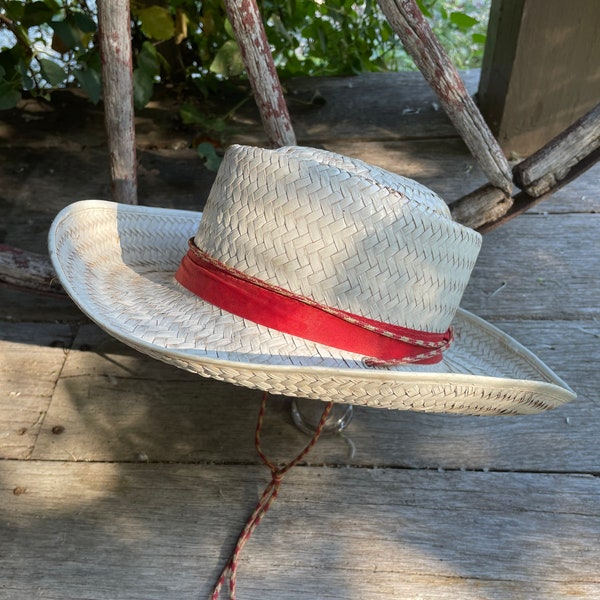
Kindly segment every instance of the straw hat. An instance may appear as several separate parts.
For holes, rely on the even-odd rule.
[[[436,194],[415,182],[359,161],[321,150],[293,147],[271,150],[234,145],[228,149],[203,213],[125,205],[96,200],[82,201],[66,207],[55,219],[49,234],[50,255],[63,286],[83,312],[113,336],[144,353],[200,375],[284,395],[387,408],[467,414],[527,414],[553,408],[576,397],[569,387],[528,350],[488,323],[458,307],[482,242],[479,234],[452,221],[447,206]]]

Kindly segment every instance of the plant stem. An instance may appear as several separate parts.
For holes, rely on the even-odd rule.
[[[31,57],[33,53],[32,43],[27,34],[26,30],[20,25],[16,23],[4,14],[0,13],[0,22],[5,24],[6,27],[14,34],[17,39],[17,41],[25,50],[26,56]],[[5,3],[0,0],[0,8],[5,9]]]

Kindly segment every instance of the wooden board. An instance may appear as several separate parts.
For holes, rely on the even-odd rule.
[[[436,96],[419,72],[371,73],[347,77],[302,77],[282,81],[298,143],[314,145],[335,138],[370,139],[405,139],[435,137],[457,137],[456,132],[440,106]],[[88,102],[78,92],[56,91],[52,105],[33,99],[24,102],[20,110],[0,112],[0,147],[9,150],[15,147],[67,147],[79,151],[92,147],[101,147],[106,144],[102,108]],[[136,113],[136,140],[139,149],[180,149],[189,147],[198,132],[207,133],[199,126],[185,126],[179,118],[180,101],[171,94],[157,88],[155,97],[145,109]],[[237,97],[231,87],[225,96],[203,102],[199,109],[209,119],[226,115],[237,104],[246,99],[228,121],[223,141],[227,144],[238,142],[266,145],[267,139],[248,86],[240,86]],[[479,81],[479,70],[460,72],[467,88],[474,95]]]
[[[600,556],[600,479],[592,476],[513,473],[446,473],[389,469],[339,469],[298,467],[286,477],[279,498],[245,547],[239,572],[238,597],[248,599],[350,598],[442,600],[597,598],[600,593],[600,578],[597,567]],[[1,599],[44,597],[67,600],[161,599],[206,598],[267,478],[264,468],[243,466],[34,462],[4,462],[0,467],[0,552],[2,556]]]
[[[343,139],[330,141],[325,144],[326,149],[358,158],[418,181],[431,188],[450,204],[455,200],[471,192],[487,182],[485,178],[461,140],[454,139],[361,142]],[[550,198],[531,210],[536,213],[600,213],[600,196],[597,183],[600,176],[600,165],[596,165],[576,180],[558,191]]]
[[[505,152],[527,156],[565,129],[598,103],[599,94],[598,75],[598,57],[600,53],[600,41],[597,34],[600,23],[600,5],[594,0],[580,0],[570,4],[568,11],[561,0],[522,0],[505,2],[493,1],[479,94],[481,108]]]
[[[258,463],[253,440],[261,393],[199,377],[143,356],[112,339],[92,325],[82,328],[67,359],[32,456],[36,460]],[[413,468],[534,471],[539,472],[600,472],[600,444],[595,433],[600,427],[600,415],[596,408],[600,380],[595,370],[600,329],[596,323],[585,321],[512,321],[498,323],[505,331],[524,342],[575,389],[579,399],[559,409],[532,417],[461,417],[359,408],[345,435],[324,437],[308,459],[311,464],[372,466],[383,465]],[[265,429],[265,446],[279,460],[291,459],[307,439],[291,423],[289,399],[274,396],[269,404]]]
[[[458,137],[457,133],[439,104],[439,100],[419,72],[403,72],[399,73],[366,73],[356,77],[296,78],[284,82],[293,123],[299,143],[303,145],[314,145],[332,140],[394,140],[437,137]],[[479,77],[479,70],[460,72],[469,92],[475,93]]]
[[[238,598],[372,598],[490,600],[600,598],[600,528],[598,372],[598,223],[598,165],[536,209],[484,237],[484,246],[463,303],[529,346],[578,391],[578,400],[544,415],[519,418],[474,418],[359,409],[345,435],[322,437],[305,465],[289,473],[278,499],[241,556]],[[0,600],[41,597],[58,600],[206,598],[242,527],[269,478],[266,467],[260,465],[252,442],[261,394],[186,373],[132,351],[89,323],[71,302],[0,289],[0,459],[0,496]],[[389,76],[296,82],[287,91],[308,140],[423,181],[450,201],[482,185],[484,178],[442,114],[431,105],[432,94],[418,74],[408,78]],[[44,253],[49,222],[63,206],[80,198],[108,195],[108,165],[96,115],[79,108],[65,121],[65,111],[30,112],[10,122],[0,114],[0,240]],[[137,117],[142,162],[138,172],[142,200],[153,205],[200,209],[215,175],[204,170],[188,143],[195,132],[172,128],[177,105],[158,101]],[[291,422],[289,400],[277,398],[269,402],[263,437],[265,452],[276,462],[288,461],[308,440]],[[235,115],[249,142],[256,131],[256,111],[249,105]],[[19,130],[21,148],[14,148],[14,134],[3,137],[7,127]],[[322,98],[311,104],[317,87]]]
[[[489,318],[544,318],[573,319],[597,317],[600,309],[597,301],[600,276],[600,265],[597,259],[600,248],[598,233],[600,214],[572,214],[550,215],[534,215],[524,215],[485,235],[482,249],[463,299],[463,306]]]
[[[66,358],[65,349],[69,347],[72,341],[72,329],[67,325],[44,323],[32,323],[24,324],[0,323],[0,459],[23,459],[30,458],[32,450]]]

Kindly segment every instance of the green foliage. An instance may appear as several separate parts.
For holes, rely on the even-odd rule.
[[[312,2],[265,0],[262,5],[266,21],[266,28],[269,40],[274,48],[274,57],[280,71],[287,75],[341,75],[354,74],[367,71],[388,70],[396,68],[394,54],[398,44],[389,25],[380,12],[376,0],[368,0],[359,3],[352,0],[331,0],[321,3]]]
[[[54,87],[62,84],[66,77],[66,72],[60,65],[50,60],[43,58],[39,58],[38,60],[40,68],[40,72],[45,81]]]
[[[98,45],[96,3],[92,0],[0,0],[0,109],[15,107],[24,92],[45,97],[55,88],[78,84],[95,103],[101,98],[101,71]],[[268,38],[280,76],[311,75],[346,75],[370,71],[414,69],[414,65],[383,16],[375,0],[261,0],[260,4]],[[222,80],[243,76],[243,62],[221,0],[132,0],[132,35],[134,55],[134,95],[136,107],[142,108],[152,97],[157,82],[185,86],[204,95],[210,94]],[[490,0],[418,0],[419,5],[458,69],[479,66],[482,58]]]
[[[217,154],[216,150],[214,145],[208,142],[201,142],[197,147],[197,152],[200,157],[204,160],[205,165],[207,169],[213,171],[217,171],[222,161],[222,157]]]
[[[486,40],[487,25],[490,7],[490,0],[416,0],[420,8],[429,21],[435,34],[446,49],[454,65],[460,69],[466,69],[480,67]]]
[[[154,5],[149,7],[134,11],[134,15],[139,19],[141,30],[147,38],[157,40],[167,40],[173,37],[175,32],[175,26],[169,9],[161,6]]]
[[[96,31],[95,14],[88,10],[85,2],[66,2],[62,4],[54,0],[32,1],[0,1],[0,30],[2,45],[0,53],[0,108],[5,109],[14,107],[22,97],[22,92],[26,91],[35,96],[47,97],[51,88],[62,87],[76,80],[92,100],[98,101],[100,94],[100,64],[97,47],[93,42]],[[12,45],[6,44],[12,39]]]
[[[155,82],[160,73],[160,64],[157,51],[154,45],[148,41],[144,41],[137,58],[137,67],[133,70],[134,88],[134,104],[136,108],[143,108],[150,100],[153,94]]]

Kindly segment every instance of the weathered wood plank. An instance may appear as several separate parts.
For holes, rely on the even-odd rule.
[[[256,0],[248,0],[242,3],[230,0],[224,2],[228,17],[235,35],[249,80],[252,87],[263,125],[271,146],[277,146],[296,145],[296,138],[283,92],[278,76],[267,38],[262,19]]]
[[[328,150],[354,157],[416,180],[431,188],[448,202],[460,197],[487,182],[485,177],[461,140],[454,139],[424,140],[415,140],[396,142],[360,142],[340,140],[329,141],[322,145]]]
[[[45,323],[0,323],[0,459],[13,458],[29,458],[56,385],[62,367],[66,359],[65,349],[71,345],[73,332],[68,325]]]
[[[28,290],[18,289],[0,285],[0,322],[29,322],[39,318],[41,313],[50,322],[72,322],[81,320],[83,316],[70,299],[66,296],[59,295],[47,296],[34,293]]]
[[[600,103],[594,109],[585,115],[541,149],[520,163],[514,168],[515,180],[518,186],[532,196],[537,197],[547,193],[561,181],[566,178],[573,167],[600,146]]]
[[[372,142],[359,142],[336,139],[323,144],[327,149],[359,158],[400,174],[417,180],[430,187],[450,204],[488,182],[468,152],[462,141],[449,139]],[[600,194],[598,190],[598,179],[600,175],[600,166],[596,165],[563,188],[558,191],[540,205],[530,210],[540,213],[600,213]]]
[[[600,266],[597,259],[599,247],[598,231],[600,215],[588,214],[534,215],[523,216],[483,236],[483,246],[463,298],[463,306],[489,318],[577,319],[598,317],[600,308],[597,303]]]
[[[540,202],[550,197],[568,183],[577,179],[600,160],[600,103],[596,108],[574,124],[539,150],[514,167],[515,182],[522,190],[512,197],[489,183],[455,201],[451,206],[452,217],[459,223],[486,233],[534,207]]]
[[[480,106],[502,147],[509,155],[514,152],[524,157],[535,151],[596,105],[598,101],[597,67],[600,43],[597,33],[600,23],[600,7],[595,0],[579,0],[566,11],[562,0],[515,0],[508,2],[493,0],[479,92]]]
[[[1,243],[41,254],[47,254],[47,232],[51,222],[59,211],[71,202],[89,198],[110,199],[110,181],[107,151],[101,148],[72,148],[68,147],[58,149],[36,148],[18,148],[0,151],[0,239]],[[139,152],[138,181],[140,202],[160,206],[201,210],[216,174],[207,170],[192,148],[179,150],[152,150]]]
[[[111,174],[112,200],[128,204],[137,204],[137,182],[133,76],[132,55],[130,1],[126,0],[99,0],[98,5],[98,22],[99,44],[102,60],[102,82],[105,123]]]
[[[7,284],[38,292],[59,294],[63,293],[61,285],[56,276],[48,256],[30,252],[4,245],[0,245],[0,284]]]
[[[473,229],[477,229],[486,224],[496,221],[504,216],[512,206],[513,200],[511,196],[500,189],[490,184],[485,185],[469,193],[451,204],[451,213],[454,220],[464,225]]]
[[[528,211],[541,202],[551,197],[555,191],[575,180],[600,161],[600,148],[597,148],[590,153],[562,174],[562,179],[556,181],[553,188],[549,189],[534,198],[524,191],[517,193],[512,199],[513,203],[503,216],[496,220],[485,224],[478,228],[479,232],[486,233],[502,225],[506,222]]]
[[[456,130],[440,106],[437,97],[419,72],[369,73],[347,77],[300,77],[282,81],[291,117],[299,143],[311,145],[334,139],[371,140],[458,137]],[[102,147],[106,142],[102,108],[92,105],[79,91],[54,91],[52,106],[41,100],[30,99],[14,110],[0,112],[0,146],[10,159],[10,152],[16,148],[69,148],[79,151]],[[137,149],[175,150],[189,147],[198,129],[185,127],[175,118],[181,105],[168,94],[157,89],[155,98],[148,107],[135,115]],[[255,102],[249,101],[235,111],[230,121],[225,142],[264,145],[268,142]],[[225,114],[250,93],[249,85],[238,97],[229,96],[216,99],[207,116]],[[479,80],[479,69],[459,73],[470,95],[476,93]]]
[[[259,463],[252,443],[261,393],[201,378],[153,360],[130,350],[93,326],[82,327],[66,362],[32,457],[39,460],[146,461]],[[600,427],[600,414],[596,408],[600,383],[596,370],[600,329],[595,321],[503,321],[498,325],[532,349],[579,393],[577,401],[546,414],[523,418],[454,417],[359,408],[345,435],[324,437],[307,460],[312,464],[388,465],[433,468],[600,472],[600,444],[595,433]],[[302,448],[305,438],[290,421],[290,400],[274,397],[268,406],[264,445],[281,461],[289,459]]]
[[[286,91],[286,97],[298,142],[303,145],[317,145],[333,141],[404,140],[434,138],[458,138],[458,133],[440,106],[439,100],[419,72],[398,73],[368,73],[350,77],[327,77],[322,78],[306,77],[289,79],[282,82]],[[265,135],[258,126],[258,115],[246,104],[232,119],[233,130],[228,138],[228,142],[264,145],[267,141]],[[460,72],[469,94],[475,93],[479,79],[479,70]]]
[[[286,477],[279,498],[244,549],[238,579],[238,597],[251,599],[300,598],[404,598],[481,600],[595,598],[600,594],[600,578],[596,567],[600,558],[600,479],[590,476],[508,473],[446,473],[389,469],[339,469],[298,467]],[[207,597],[244,521],[267,480],[264,468],[242,466],[5,462],[0,468],[0,546],[4,560],[0,598],[45,597],[66,600],[123,598],[153,600]]]
[[[425,78],[435,91],[442,106],[492,184],[507,193],[512,191],[512,173],[507,160],[464,84],[459,74],[425,18],[415,0],[377,0],[391,26]]]

